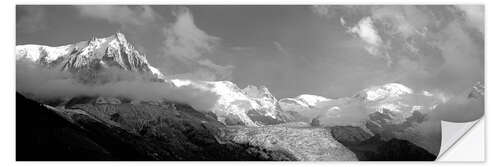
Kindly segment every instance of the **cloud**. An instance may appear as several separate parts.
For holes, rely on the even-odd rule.
[[[232,73],[234,68],[235,67],[231,65],[221,66],[223,65],[218,65],[212,62],[211,60],[207,59],[202,59],[198,61],[196,65],[200,67],[195,68],[191,71],[186,73],[177,74],[169,76],[169,78],[174,79],[183,79],[199,81],[199,80],[206,81],[227,80],[232,80]]]
[[[107,20],[110,23],[114,23],[119,24],[123,26],[130,25],[139,26],[151,23],[155,21],[158,17],[150,6],[132,6],[110,5],[98,5],[94,6],[86,5],[76,6],[77,9],[82,16],[91,18]]]
[[[175,76],[185,78],[209,80],[226,80],[231,79],[233,66],[229,65],[225,66],[216,64],[212,60],[208,59],[208,56],[213,54],[213,51],[219,46],[220,38],[208,34],[196,26],[192,15],[188,8],[182,7],[175,10],[173,13],[176,17],[176,21],[170,24],[162,30],[165,37],[163,51],[166,56],[174,58],[179,61],[185,66],[193,72],[190,72]]]
[[[22,33],[30,33],[37,32],[43,30],[47,28],[46,21],[47,23],[46,16],[46,12],[44,8],[40,6],[17,6],[16,9],[16,31]]]
[[[176,20],[170,21],[158,13],[150,6],[130,6],[108,5],[101,5],[99,6],[75,6],[82,16],[97,19],[105,20],[110,23],[119,24],[121,28],[128,32],[127,35],[132,35],[132,39],[139,39],[146,40],[141,36],[150,36],[151,32],[157,32],[162,40],[159,51],[152,51],[160,61],[167,62],[163,64],[157,66],[163,71],[167,71],[174,76],[189,76],[189,78],[198,76],[204,79],[216,80],[214,79],[231,79],[231,74],[232,66],[226,66],[218,65],[208,59],[207,55],[212,54],[219,44],[220,38],[208,34],[196,26],[192,15],[188,8],[184,7],[178,7],[173,10],[172,14]],[[139,44],[137,48],[147,48]]]
[[[191,60],[199,58],[206,53],[212,51],[217,44],[220,38],[213,36],[209,35],[197,27],[194,22],[193,16],[187,8],[180,8],[173,13],[176,17],[176,21],[168,27],[163,30],[166,39],[164,43],[165,47],[165,52],[182,60]]]
[[[381,6],[383,7],[373,8],[371,14],[375,21],[385,24],[385,30],[392,34],[401,36],[407,38],[418,33],[426,26],[432,23],[431,17],[426,14],[421,8],[414,6]],[[439,21],[438,19],[434,21]]]
[[[368,44],[367,49],[367,51],[371,54],[375,56],[379,54],[379,47],[383,46],[382,45],[382,41],[376,29],[373,25],[373,21],[370,17],[366,17],[366,18],[361,19],[358,24],[359,25],[353,26],[355,27],[348,28],[348,32],[351,33],[355,34],[365,42]]]
[[[364,47],[367,52],[372,56],[384,58],[388,67],[392,65],[393,61],[388,52],[386,47],[377,30],[373,22],[371,17],[365,17],[359,21],[357,25],[350,27],[346,26],[345,20],[342,18],[340,18],[340,21],[343,26],[347,28],[347,32],[353,34],[357,37],[364,41],[365,45]]]
[[[476,99],[468,98],[467,94],[458,95],[452,98],[445,103],[437,106],[436,110],[432,113],[431,117],[441,120],[455,122],[468,122],[476,120],[481,118],[484,114],[484,97],[481,97],[481,99]]]
[[[216,72],[215,73],[219,80],[231,80],[232,75],[232,71],[234,68],[235,67],[231,65],[221,66],[223,65],[218,65],[212,62],[211,60],[207,59],[201,59],[203,60],[199,60],[198,63],[203,66],[209,68],[207,69],[212,69]]]
[[[363,41],[362,46],[372,55],[376,55],[381,59],[385,59],[388,70],[385,74],[390,81],[397,81],[412,84],[417,87],[437,87],[455,91],[469,87],[475,82],[483,79],[484,73],[484,36],[482,32],[484,27],[484,6],[445,6],[386,5],[380,6],[374,6],[328,6],[329,20],[339,21],[342,26],[346,28],[347,32],[355,35],[354,37]],[[471,27],[478,30],[479,34],[470,31]]]
[[[284,48],[283,47],[279,42],[275,41],[273,43],[276,49],[283,55],[287,57],[290,57],[290,53]]]
[[[139,74],[131,72],[119,71],[103,71],[106,73],[120,79],[111,81],[105,83],[89,85],[77,81],[72,74],[43,67],[34,63],[20,60],[16,62],[16,91],[36,99],[43,100],[64,99],[81,96],[127,97],[134,100],[151,101],[166,100],[190,105],[194,108],[200,111],[210,111],[220,96],[207,89],[201,89],[197,87],[185,86],[179,88],[175,87],[168,83],[162,82],[153,82],[141,79]]]
[[[216,81],[218,77],[214,72],[206,70],[207,69],[196,69],[196,70],[185,73],[176,74],[169,76],[172,79],[180,79],[196,81]]]
[[[386,60],[393,61],[382,74],[377,74],[376,78],[382,78],[382,83],[393,82],[400,82],[416,90],[421,89],[429,89],[438,90],[446,94],[456,95],[470,89],[474,83],[484,80],[484,11],[483,6],[429,6],[399,5],[397,6],[369,6],[366,13],[362,13],[351,7],[344,7],[343,12],[338,12],[342,6],[330,7],[329,10],[334,10],[335,14],[330,19],[335,21],[340,20],[340,24],[346,28],[348,33],[355,34],[354,38],[364,41],[361,45],[366,48],[368,52],[389,56]],[[441,120],[468,121],[480,118],[484,112],[484,103],[480,101],[472,101],[464,95],[457,97],[437,108],[432,117]],[[470,31],[472,29],[478,32]]]
[[[382,42],[381,38],[379,36],[377,31],[373,25],[373,22],[371,18],[370,17],[366,17],[359,21],[358,25],[349,29],[348,31],[352,33],[356,33],[359,37],[369,44],[374,45],[380,45]]]
[[[482,5],[457,5],[456,7],[464,12],[467,20],[468,25],[475,28],[475,29],[484,34],[484,6]]]

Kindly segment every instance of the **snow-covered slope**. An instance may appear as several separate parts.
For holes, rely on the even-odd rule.
[[[171,82],[177,87],[189,86],[193,88],[212,92],[218,95],[219,97],[216,103],[211,110],[217,115],[219,121],[229,125],[240,124],[251,126],[258,126],[266,123],[259,119],[263,118],[270,119],[280,122],[280,120],[276,106],[277,101],[265,86],[258,87],[250,85],[244,89],[240,89],[237,85],[229,81],[196,81],[177,79],[172,79]],[[253,113],[253,116],[249,115]]]
[[[259,87],[252,85],[248,85],[247,87],[241,90],[243,94],[244,94],[252,100],[256,102],[255,107],[256,111],[259,112],[264,115],[276,119],[277,111],[277,100],[271,93],[267,87],[263,86],[259,86]]]
[[[438,100],[430,94],[425,95],[417,93],[404,85],[397,83],[389,83],[383,85],[373,86],[362,90],[351,97],[331,99],[314,95],[301,95],[294,98],[284,98],[279,100],[279,106],[284,111],[293,111],[310,118],[316,117],[324,124],[362,126],[369,118],[369,114],[376,112],[390,114],[394,123],[403,121],[408,117],[412,115],[413,111],[428,111]],[[348,123],[346,124],[338,124],[340,123]]]
[[[164,78],[163,74],[157,69],[151,66],[148,62],[145,55],[141,53],[130,44],[122,33],[117,33],[111,36],[103,38],[96,38],[94,37],[87,41],[82,41],[77,43],[54,47],[41,45],[16,45],[16,60],[25,60],[44,65],[48,67],[63,71],[67,71],[72,73],[91,72],[95,72],[112,67],[134,72],[149,73],[159,78]]]
[[[333,99],[319,98],[308,98],[311,99],[321,99],[319,100],[305,100],[302,98],[284,98],[279,101],[280,107],[284,110],[293,110],[302,115],[318,121],[321,126],[349,126],[358,127],[373,135],[377,134],[382,136],[385,139],[396,138],[408,140],[424,148],[433,153],[440,151],[433,148],[439,148],[439,138],[432,138],[420,131],[418,127],[422,127],[421,123],[429,120],[428,115],[435,112],[436,107],[446,102],[449,97],[443,93],[438,91],[415,91],[405,85],[398,83],[388,83],[382,85],[372,86],[362,90],[350,97],[346,97]],[[471,91],[471,97],[481,96],[481,85],[477,84]],[[440,127],[433,127],[429,124],[428,126],[434,128]],[[305,96],[308,97],[318,97],[316,96]]]
[[[478,99],[484,99],[484,88],[485,90],[483,83],[481,82],[476,82],[478,83],[474,84],[469,94],[468,95],[469,98]]]
[[[63,56],[70,54],[74,48],[73,44],[55,47],[54,47],[39,45],[33,45],[29,44],[27,45],[20,45],[16,46],[16,60],[22,59],[24,58],[30,60],[34,62],[38,61],[45,62],[52,62]]]
[[[286,111],[303,112],[311,110],[318,107],[321,103],[326,102],[332,100],[324,97],[315,95],[304,94],[298,96],[294,98],[286,98],[280,99],[278,103],[281,109],[282,110]]]
[[[352,118],[352,124],[346,124],[344,125],[361,126],[371,119],[376,119],[380,117],[370,117],[371,114],[376,112],[386,116],[383,121],[393,124],[397,124],[406,121],[407,118],[412,116],[415,111],[426,114],[427,113],[432,112],[436,105],[442,103],[442,98],[427,91],[418,92],[418,93],[402,84],[396,83],[389,83],[383,85],[373,86],[362,90],[351,97],[347,97],[335,99],[325,99],[320,103],[312,103],[316,105],[307,105],[308,103],[294,99],[290,100],[289,98],[280,100],[280,105],[283,109],[283,106],[288,107],[281,102],[286,102],[291,101],[301,105],[294,105],[297,106],[301,106],[301,108],[295,107],[307,111],[313,111],[319,115],[317,115],[322,123],[326,125],[340,125],[337,123],[345,123],[348,118]],[[375,120],[376,122],[380,120]]]
[[[371,112],[376,111],[380,113],[390,111],[402,115],[399,119],[404,119],[412,115],[413,111],[427,112],[431,110],[436,105],[441,101],[439,97],[436,97],[432,94],[426,91],[422,91],[421,93],[417,93],[410,88],[402,84],[398,83],[390,83],[378,86],[373,86],[369,88],[363,90],[352,96],[362,101]]]
[[[356,97],[362,100],[369,101],[375,101],[382,100],[388,98],[396,98],[405,95],[412,94],[413,90],[409,88],[404,85],[397,83],[389,83],[383,85],[377,86],[373,86],[363,90],[356,94],[355,97]]]

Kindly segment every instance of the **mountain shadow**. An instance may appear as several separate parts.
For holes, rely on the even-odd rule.
[[[358,159],[364,161],[434,161],[437,157],[424,149],[408,141],[394,138],[388,140],[384,140],[377,134],[373,136],[369,134],[361,128],[352,126],[336,126],[330,128],[332,136],[345,146],[355,153]]]
[[[178,117],[164,117],[144,118],[144,124],[134,124],[138,117],[130,117],[126,114],[140,116],[141,112],[136,108],[119,113],[114,113],[105,117],[110,120],[104,120],[97,116],[80,109],[63,109],[50,107],[26,98],[22,94],[16,93],[16,160],[20,161],[59,160],[91,160],[95,161],[108,160],[148,161],[153,160],[296,160],[293,156],[283,152],[266,150],[262,148],[220,140],[217,133],[224,125],[186,105],[179,105],[176,110],[183,110],[187,112],[178,112]],[[159,115],[169,111],[158,111]],[[171,134],[175,134],[175,138],[168,138]]]

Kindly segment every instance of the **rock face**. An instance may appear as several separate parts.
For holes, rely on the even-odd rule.
[[[53,108],[28,99],[17,93],[16,98],[17,115],[16,120],[16,159],[21,161],[28,160],[295,160],[293,156],[283,152],[269,150],[259,147],[236,143],[221,139],[219,132],[223,130],[224,125],[218,122],[211,116],[196,111],[186,105],[172,104],[155,105],[145,104],[134,105],[129,103],[115,104],[105,103],[97,103],[97,97],[82,97],[66,104],[68,108],[62,107]]]
[[[302,161],[355,161],[357,159],[354,153],[333,138],[328,130],[323,128],[316,128],[308,126],[298,127],[284,124],[282,125],[274,125],[258,127],[229,127],[225,137],[237,143],[246,144],[253,146],[265,148],[269,150],[277,150],[286,152],[292,155]]]
[[[359,127],[351,126],[335,126],[333,127],[328,127],[330,130],[333,137],[337,140],[345,145],[354,145],[362,142],[363,141],[367,140],[373,136]]]
[[[93,37],[89,40],[63,46],[55,47],[40,45],[16,45],[16,60],[24,60],[29,61],[49,67],[57,70],[70,72],[79,76],[85,81],[90,81],[95,80],[94,76],[103,70],[112,68],[145,74],[150,74],[157,78],[164,78],[163,74],[157,69],[151,66],[148,62],[145,55],[141,53],[130,44],[122,33],[117,33],[113,35],[105,38],[97,38]]]

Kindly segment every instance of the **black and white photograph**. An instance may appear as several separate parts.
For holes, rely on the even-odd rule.
[[[5,57],[15,57],[15,118],[15,149],[15,161],[437,161],[459,138],[449,139],[449,134],[460,137],[485,115],[485,4],[321,4],[307,3],[296,5],[143,4],[130,4],[15,4],[15,51],[7,50]],[[452,124],[464,130],[449,130]],[[13,90],[5,93],[13,96]]]

